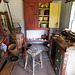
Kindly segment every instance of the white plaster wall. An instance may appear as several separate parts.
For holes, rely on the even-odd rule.
[[[9,3],[9,5],[11,13],[13,20],[13,22],[17,22],[20,23],[20,24],[22,28],[22,32],[24,33],[24,16],[23,12],[24,14],[23,9],[23,0],[10,0]],[[8,12],[7,4],[5,2],[6,9]]]
[[[28,30],[27,33],[27,38],[41,38],[41,35],[47,34],[45,35],[48,36],[48,31],[46,30]]]
[[[5,10],[5,6],[3,0],[2,0],[0,4],[0,12],[4,12]]]

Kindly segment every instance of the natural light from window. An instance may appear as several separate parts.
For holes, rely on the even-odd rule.
[[[71,28],[72,32],[75,32],[75,2],[73,2],[72,6],[70,19],[69,28],[70,30]]]

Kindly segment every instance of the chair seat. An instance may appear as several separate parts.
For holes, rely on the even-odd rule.
[[[30,49],[26,52],[29,54],[33,57],[34,57],[42,52],[42,50],[38,49],[33,47],[33,48]]]

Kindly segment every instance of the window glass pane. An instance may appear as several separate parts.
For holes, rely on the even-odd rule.
[[[72,26],[72,32],[75,32],[75,21],[73,21]]]

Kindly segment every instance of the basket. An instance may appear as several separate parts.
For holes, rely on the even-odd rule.
[[[8,46],[8,50],[11,54],[16,55],[18,54],[18,52],[16,44],[11,44]]]
[[[65,41],[63,40],[65,39],[61,36],[57,36],[57,40],[61,42]]]
[[[21,27],[19,23],[15,22],[14,25],[15,34],[16,33],[21,33]]]

